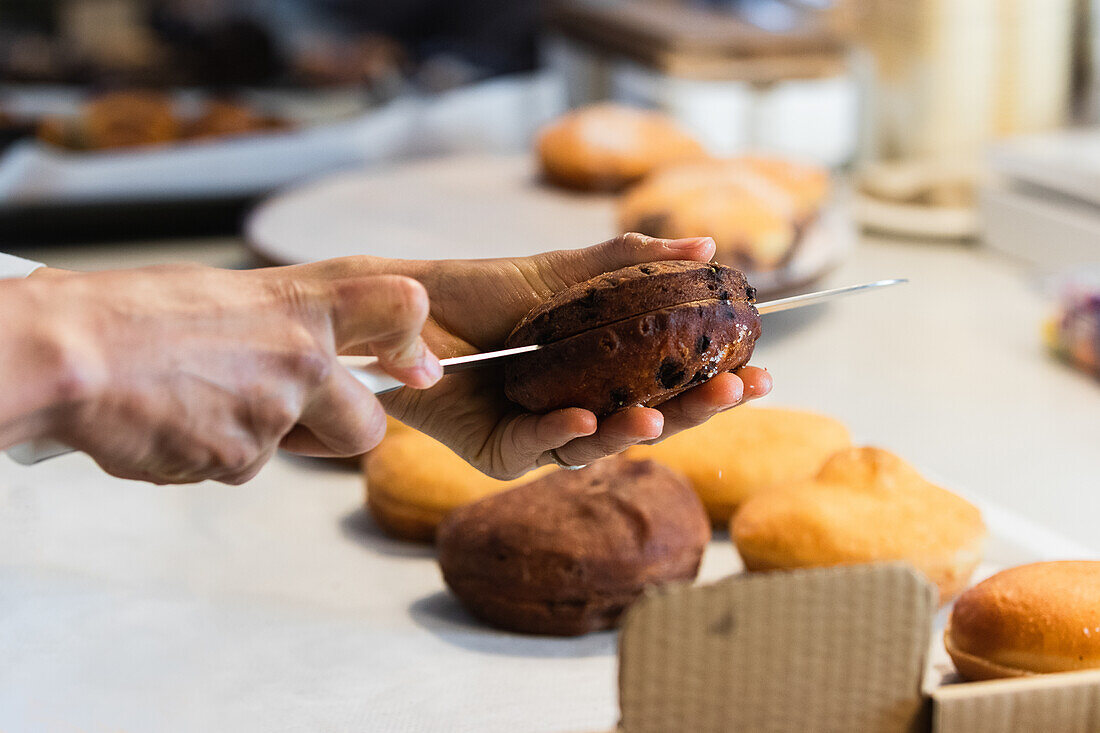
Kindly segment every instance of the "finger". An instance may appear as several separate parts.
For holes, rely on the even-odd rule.
[[[662,434],[664,418],[661,412],[655,409],[637,406],[629,408],[613,414],[603,419],[595,433],[589,436],[575,439],[556,450],[558,457],[564,462],[571,465],[586,465],[601,458],[620,453],[630,446],[657,438]]]
[[[334,282],[333,322],[337,351],[343,351],[355,344],[368,344],[372,353],[378,357],[381,367],[389,374],[411,386],[425,388],[435,383],[442,375],[442,367],[420,336],[429,312],[429,300],[425,287],[415,280],[400,276],[386,275],[342,280]]]
[[[385,431],[386,423],[384,410],[374,395],[354,378],[346,368],[335,368],[329,379],[309,397],[297,425],[279,442],[285,450],[303,455],[335,457],[360,455],[380,443]]]
[[[597,431],[597,418],[589,411],[577,408],[567,408],[540,415],[526,413],[517,416],[505,428],[498,444],[500,455],[487,462],[496,478],[511,478],[521,474],[541,461],[547,451],[558,448],[577,438],[591,435]]]
[[[688,390],[658,407],[664,416],[664,430],[659,438],[649,442],[658,442],[676,433],[701,424],[720,412],[740,404],[744,398],[745,386],[741,378],[731,373],[722,373],[703,384]]]
[[[765,368],[746,366],[736,372],[744,384],[744,401],[754,400],[765,396],[771,392],[773,384],[772,376]]]
[[[598,275],[632,265],[665,260],[691,260],[707,262],[715,255],[715,244],[713,238],[705,237],[672,240],[655,238],[636,233],[627,233],[602,243],[584,249],[556,251],[525,258],[539,273],[552,273],[562,280],[563,287],[587,280]]]

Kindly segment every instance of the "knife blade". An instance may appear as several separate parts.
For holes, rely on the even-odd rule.
[[[906,278],[894,278],[797,295],[757,304],[757,311],[763,315],[817,304],[837,298],[892,286],[908,282]],[[401,388],[404,384],[381,370],[375,357],[339,356],[339,360],[357,380],[377,395],[385,394]],[[440,359],[444,375],[495,364],[515,356],[539,350],[542,346],[538,344]],[[70,452],[70,448],[54,441],[39,440],[15,446],[7,451],[9,457],[21,464],[28,465]]]
[[[847,286],[793,296],[757,304],[757,310],[761,315],[814,305],[830,300],[909,282],[904,278],[894,278]],[[377,394],[383,394],[401,388],[403,384],[380,370],[374,357],[339,357],[341,362],[350,369],[358,380]],[[541,345],[525,346],[441,359],[444,375],[491,365],[519,355],[539,350]]]

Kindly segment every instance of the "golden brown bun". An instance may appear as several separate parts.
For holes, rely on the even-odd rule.
[[[621,231],[637,231],[651,236],[669,238],[712,236],[717,244],[716,259],[724,264],[757,271],[771,270],[781,266],[789,259],[799,241],[804,225],[815,217],[827,194],[828,180],[824,170],[794,163],[782,159],[746,156],[741,158],[699,161],[664,167],[649,176],[625,195],[619,205],[619,223]]]
[[[791,197],[794,217],[800,223],[814,217],[826,199],[829,189],[829,179],[827,170],[816,166],[801,164],[786,159],[756,155],[748,155],[734,159],[733,164],[744,164],[754,173],[780,188]]]
[[[555,469],[550,467],[540,468],[518,479],[503,481],[487,477],[441,443],[428,436],[390,419],[386,438],[362,460],[366,481],[367,506],[373,518],[387,534],[402,539],[427,542],[433,541],[436,527],[451,510],[487,496],[524,483]]]
[[[753,497],[742,506],[731,522],[731,536],[748,570],[780,569],[903,560],[918,569],[939,587],[941,604],[961,591],[980,561],[986,532],[979,510],[960,497],[926,481],[911,466],[887,451],[869,447],[852,447],[832,455],[815,478]]]
[[[537,150],[543,172],[547,179],[559,185],[575,189],[599,191],[614,191],[641,178],[656,168],[670,163],[706,157],[702,146],[663,114],[613,104],[600,104],[579,109],[565,115],[542,130],[537,141]]]
[[[975,680],[1100,668],[1100,561],[1062,561],[1030,564],[1002,571],[964,592],[956,601],[945,635],[945,645],[961,676]]]
[[[631,447],[626,455],[632,458],[650,458],[679,471],[687,477],[703,502],[713,523],[726,525],[737,507],[754,494],[781,485],[788,485],[814,476],[828,457],[851,442],[846,426],[831,418],[809,412],[774,408],[740,407],[717,415],[701,425],[673,436],[657,444]]]

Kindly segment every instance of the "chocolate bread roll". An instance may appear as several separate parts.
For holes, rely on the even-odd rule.
[[[762,327],[754,305],[755,292],[738,270],[720,265],[687,261],[668,261],[637,265],[610,272],[564,290],[530,311],[507,338],[506,347],[542,344],[541,350],[511,359],[505,367],[505,390],[508,397],[532,412],[541,413],[565,407],[582,407],[602,416],[631,405],[654,406],[725,371],[732,371],[747,363]]]
[[[574,636],[614,626],[623,610],[650,585],[694,579],[710,534],[709,521],[698,497],[680,475],[654,462],[608,458],[579,471],[555,471],[542,478],[454,510],[438,527],[436,537],[438,558],[446,584],[471,613],[495,627],[525,633]]]

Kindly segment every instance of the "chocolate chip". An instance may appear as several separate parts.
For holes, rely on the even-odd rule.
[[[576,302],[583,308],[596,308],[600,302],[600,294],[598,290],[591,290]]]
[[[685,372],[681,363],[673,357],[666,357],[662,362],[658,370],[657,376],[657,380],[665,389],[671,389],[683,382],[685,376]]]
[[[706,352],[709,347],[711,342],[709,336],[703,334],[698,337],[695,345],[697,353],[702,354]]]
[[[621,408],[631,403],[631,395],[628,389],[620,388],[616,388],[610,391],[610,399],[613,406],[617,408]]]
[[[730,295],[727,290],[722,290],[717,294],[718,299],[722,301],[729,301]]]
[[[745,296],[750,302],[754,302],[756,298],[757,292],[756,288],[752,286],[746,286],[745,291]]]
[[[654,267],[649,265],[643,265],[638,268],[644,274],[651,274],[657,270]]]

